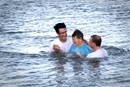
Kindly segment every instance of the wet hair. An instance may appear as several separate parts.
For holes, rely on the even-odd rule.
[[[58,33],[59,33],[59,29],[62,28],[66,28],[66,27],[65,23],[57,23],[54,27],[55,31]]]
[[[80,30],[76,29],[72,35],[72,37],[78,36],[77,37],[78,39],[82,38],[83,41],[83,34]]]
[[[100,36],[96,35],[92,35],[91,37],[92,39],[92,43],[93,41],[96,45],[97,46],[101,46],[101,44],[102,40]]]

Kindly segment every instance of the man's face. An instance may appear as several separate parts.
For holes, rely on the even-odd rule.
[[[59,31],[59,33],[57,33],[59,37],[59,39],[63,42],[65,42],[67,39],[67,33],[66,28],[60,28]]]
[[[79,41],[81,40],[77,38],[77,36],[73,37],[72,38],[73,43],[77,46],[79,46]]]
[[[92,42],[92,38],[90,38],[89,41],[89,43],[88,43],[91,48],[93,48],[94,43]]]

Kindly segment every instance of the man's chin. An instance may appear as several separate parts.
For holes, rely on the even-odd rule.
[[[68,39],[66,38],[62,38],[63,41],[66,41]]]

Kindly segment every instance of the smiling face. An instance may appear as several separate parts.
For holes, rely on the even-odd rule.
[[[81,39],[78,39],[77,36],[76,36],[72,37],[72,39],[73,43],[77,46],[80,46]]]
[[[67,33],[66,28],[60,28],[59,31],[59,33],[57,33],[61,42],[65,42],[67,39]]]

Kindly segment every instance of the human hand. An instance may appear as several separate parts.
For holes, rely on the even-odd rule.
[[[77,54],[79,57],[83,57],[82,56],[78,51]]]
[[[53,48],[55,52],[59,52],[60,51],[60,47],[58,45],[54,44],[53,47]]]

